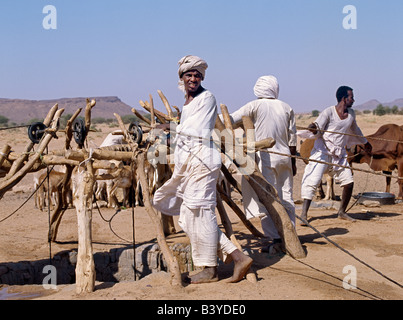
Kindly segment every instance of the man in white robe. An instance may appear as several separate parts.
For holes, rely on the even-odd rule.
[[[185,91],[185,102],[181,115],[180,124],[176,127],[175,150],[174,158],[175,166],[172,177],[160,188],[156,192],[153,199],[153,204],[156,209],[167,215],[180,215],[178,222],[181,227],[189,237],[191,243],[193,263],[199,267],[204,267],[203,271],[192,276],[187,280],[191,283],[203,283],[217,281],[217,253],[220,249],[224,254],[230,255],[234,262],[234,273],[229,282],[235,282],[240,281],[248,271],[252,263],[252,259],[241,252],[223,233],[218,226],[215,213],[216,201],[216,187],[221,165],[221,158],[220,153],[214,145],[211,137],[217,115],[217,106],[215,98],[212,93],[202,87],[201,82],[204,78],[207,65],[205,61],[195,56],[186,56],[179,61],[179,88]]]
[[[315,123],[309,124],[309,129],[316,137],[315,143],[311,153],[310,159],[317,160],[337,165],[348,166],[346,147],[356,144],[365,144],[366,150],[371,154],[372,147],[362,133],[356,122],[354,111],[351,108],[354,102],[353,88],[343,86],[337,89],[336,97],[339,104],[327,108],[320,114]],[[308,211],[317,187],[321,181],[323,174],[327,172],[331,173],[343,188],[342,197],[338,213],[339,218],[353,222],[355,220],[345,213],[352,194],[354,182],[351,169],[310,161],[305,168],[301,189],[301,196],[304,200],[301,217],[303,220],[300,225],[306,226],[307,217]],[[345,133],[357,135],[362,137],[352,137],[343,134]],[[328,131],[323,132],[319,130]]]
[[[293,109],[286,103],[278,99],[279,91],[279,87],[277,79],[273,76],[262,76],[257,81],[254,87],[254,93],[257,99],[248,103],[235,112],[230,115],[232,120],[235,124],[241,122],[243,116],[249,116],[254,123],[255,131],[255,140],[259,141],[270,137],[276,140],[275,146],[267,150],[289,155],[296,155],[296,143],[297,145],[295,117]],[[295,227],[295,207],[293,199],[293,177],[296,173],[295,158],[263,152],[257,152],[256,157],[256,161],[262,173],[269,183],[273,185],[277,191],[280,199],[289,216],[292,223]],[[242,179],[242,191],[244,208],[247,218],[260,217],[263,231],[266,236],[274,242],[268,247],[261,250],[264,252],[274,253],[279,251],[281,247],[281,238],[266,208],[262,205],[253,189],[244,177]]]

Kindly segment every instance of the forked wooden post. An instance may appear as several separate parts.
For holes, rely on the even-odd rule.
[[[281,237],[286,251],[293,257],[297,259],[305,258],[306,254],[300,242],[294,226],[293,225],[287,213],[278,196],[277,192],[273,186],[268,182],[260,171],[256,163],[254,170],[250,175],[243,175],[258,196],[260,202],[265,206]],[[253,123],[249,117],[243,117],[243,122],[245,133],[248,130],[254,130]]]
[[[77,173],[73,175],[74,192],[73,197],[73,202],[76,209],[78,228],[78,249],[76,269],[76,293],[79,294],[86,292],[93,292],[95,288],[95,280],[96,276],[95,265],[93,256],[92,237],[92,208],[93,190],[95,181],[92,156],[83,148],[86,160],[84,162],[85,170],[81,169],[82,167],[77,167]],[[91,100],[87,99],[85,114],[85,124],[86,132],[88,132],[91,124],[91,110],[96,104],[95,100]]]
[[[74,192],[73,197],[77,215],[78,231],[78,249],[76,269],[76,293],[79,294],[86,292],[93,292],[95,287],[95,275],[96,275],[93,255],[92,240],[92,199],[94,182],[94,178],[91,161],[88,161],[86,169],[80,173],[74,175],[75,192]]]

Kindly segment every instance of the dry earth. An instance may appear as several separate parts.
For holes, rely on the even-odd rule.
[[[167,273],[153,274],[138,281],[115,283],[97,283],[94,293],[75,295],[75,285],[58,285],[56,289],[46,290],[40,285],[9,286],[0,284],[0,299],[91,300],[110,300],[115,299],[146,300],[287,300],[295,299],[334,300],[401,300],[403,296],[403,240],[402,236],[403,220],[403,204],[367,208],[361,205],[354,205],[349,212],[358,222],[351,223],[337,219],[335,208],[311,208],[310,213],[311,225],[352,255],[330,243],[311,228],[297,226],[297,232],[307,253],[306,259],[296,260],[288,256],[272,256],[258,251],[265,242],[252,236],[231,210],[227,208],[237,237],[242,245],[247,248],[254,260],[253,269],[257,276],[257,284],[244,280],[235,284],[227,284],[222,281],[215,283],[199,285],[187,285],[180,289],[171,287]],[[48,259],[50,250],[53,255],[61,251],[77,248],[77,233],[76,214],[74,209],[67,210],[60,226],[57,243],[47,244],[48,214],[34,208],[33,198],[11,217],[0,224],[0,263]],[[118,238],[111,232],[108,226],[95,211],[93,217],[93,248],[96,253],[127,245],[125,241]],[[32,175],[30,174],[0,201],[0,220],[19,207],[32,192]],[[135,208],[135,227],[136,243],[147,243],[155,240],[154,228],[144,208]],[[373,191],[384,191],[386,178],[356,171],[354,194]],[[358,123],[365,134],[371,134],[381,125],[387,123],[402,123],[403,116],[392,116],[376,117],[364,115],[358,117]],[[23,129],[0,132],[2,145],[9,143],[17,153],[26,145],[28,137]],[[132,239],[131,209],[122,212],[113,220],[113,229],[124,239]],[[294,191],[298,216],[301,212],[300,197],[300,184],[305,164],[298,159],[298,173],[295,178]],[[346,265],[354,267],[357,273],[356,289],[344,289],[342,280],[351,273],[344,273]],[[103,125],[100,132],[90,134],[91,145],[99,145],[110,129]],[[189,241],[176,223],[178,234],[168,237],[168,243]],[[219,268],[220,280],[231,275],[232,265]],[[51,142],[50,150],[60,147],[64,139],[63,134],[59,134],[60,138]],[[306,116],[298,116],[297,125],[305,126],[313,120]],[[103,214],[109,217],[115,212],[111,209],[102,208]],[[397,185],[393,179],[392,192],[397,194]],[[336,184],[336,195],[341,195],[340,187]],[[357,168],[369,169],[367,165],[358,165]],[[239,200],[239,195],[233,190],[233,196]],[[260,229],[259,221],[252,221]]]

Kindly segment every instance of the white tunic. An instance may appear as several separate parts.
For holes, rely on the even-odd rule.
[[[318,133],[318,137],[315,141],[314,147],[311,153],[319,152],[331,156],[332,163],[342,165],[348,166],[346,147],[347,147],[357,144],[364,144],[368,141],[363,136],[362,132],[356,123],[355,114],[352,108],[348,109],[348,115],[346,119],[340,119],[335,106],[332,106],[325,109],[319,116],[315,122],[320,130],[330,131],[331,132]],[[344,135],[344,133],[357,135],[361,137],[355,137]],[[333,170],[336,171],[340,170],[340,167],[334,167]]]
[[[348,109],[348,115],[346,119],[340,119],[335,106],[332,106],[325,109],[319,116],[315,122],[320,130],[332,131],[322,133],[318,132],[315,136],[316,140],[309,159],[320,161],[325,163],[310,161],[305,168],[302,180],[301,193],[301,198],[306,199],[313,199],[316,189],[322,178],[323,174],[327,172],[333,175],[335,179],[341,183],[341,187],[354,182],[353,176],[351,170],[339,166],[349,167],[347,156],[346,148],[355,144],[365,144],[368,140],[362,136],[362,133],[355,120],[355,114],[352,109]],[[357,135],[361,137],[355,137],[344,135],[344,133]],[[329,165],[334,163],[336,166]]]
[[[289,146],[296,146],[297,143],[295,118],[293,109],[287,104],[277,99],[258,99],[248,103],[237,111],[231,114],[232,121],[235,123],[242,121],[242,116],[249,116],[253,121],[255,128],[255,140],[258,141],[271,137],[276,139],[276,144],[269,150],[290,155],[290,151]],[[265,152],[261,153],[259,151],[258,156],[262,162],[263,166],[273,166],[279,162],[288,162],[290,158],[289,157],[266,153]]]
[[[290,146],[297,146],[295,117],[293,110],[289,105],[277,99],[259,99],[248,103],[237,111],[231,114],[232,121],[236,123],[242,120],[242,116],[248,116],[252,119],[255,129],[255,140],[258,141],[270,137],[276,140],[274,147],[268,150],[290,155]],[[293,184],[293,175],[290,157],[262,152],[258,152],[256,160],[262,173],[270,184],[275,187],[282,202],[292,222],[295,223],[295,207],[292,194]],[[248,219],[255,217],[261,217],[263,230],[266,236],[273,239],[280,238],[277,230],[265,207],[260,202],[255,192],[243,176],[242,181],[242,192],[243,196],[245,213]]]
[[[175,154],[175,168],[172,177],[160,188],[156,192],[153,200],[153,204],[156,209],[167,215],[178,215],[183,201],[189,209],[216,207],[216,184],[221,164],[221,158],[220,153],[216,148],[211,140],[211,133],[214,128],[217,115],[217,107],[215,97],[207,89],[192,100],[189,104],[184,106],[181,117],[181,123],[177,128]]]

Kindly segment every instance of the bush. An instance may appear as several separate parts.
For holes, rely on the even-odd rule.
[[[375,115],[382,116],[386,114],[387,112],[386,108],[381,104],[380,104],[373,110],[373,114]]]
[[[7,117],[0,115],[0,125],[3,126],[7,125],[9,120]]]
[[[121,117],[123,122],[123,123],[128,124],[132,122],[138,122],[139,120],[139,118],[137,116],[133,115],[126,115]]]
[[[312,117],[318,117],[320,113],[321,112],[317,110],[313,110],[312,113]]]

